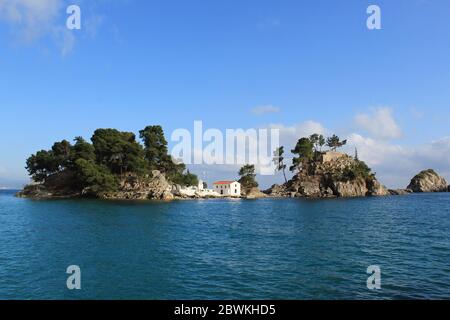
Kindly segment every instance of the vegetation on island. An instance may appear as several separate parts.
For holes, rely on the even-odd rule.
[[[286,183],[287,183],[287,179],[286,175],[285,170],[287,167],[287,166],[284,161],[284,148],[285,147],[281,146],[274,151],[274,156],[273,161],[276,167],[276,171],[282,171]]]
[[[246,164],[248,165],[244,165],[239,171],[239,174],[240,178],[238,181],[241,185],[243,190],[250,190],[253,188],[257,188],[258,184],[256,180],[255,165]]]
[[[335,151],[347,144],[347,140],[342,140],[336,135],[326,138],[320,134],[313,134],[308,137],[303,137],[298,140],[295,147],[291,152],[294,156],[289,170],[294,173],[302,171],[307,172],[311,169],[313,169],[314,163],[319,160],[322,155],[328,151]],[[350,181],[358,178],[369,179],[373,178],[375,175],[364,161],[359,161],[357,150],[355,150],[354,164],[345,168],[335,176],[335,179],[342,181]],[[285,173],[286,166],[284,158],[284,147],[282,146],[276,150],[275,149],[273,160],[276,166],[276,170],[284,172],[285,181],[287,181]],[[322,150],[326,145],[330,150]]]
[[[151,176],[152,170],[157,170],[164,174],[168,180],[175,184],[186,185],[198,185],[198,179],[196,175],[190,173],[186,168],[185,164],[175,161],[169,154],[166,140],[161,126],[149,126],[138,132],[143,144],[138,142],[134,133],[119,131],[115,129],[99,129],[94,132],[90,143],[80,137],[76,137],[73,144],[66,140],[54,143],[50,150],[41,150],[27,158],[26,168],[35,182],[44,183],[52,176],[61,173],[66,173],[65,187],[74,190],[83,190],[87,188],[94,194],[115,191],[119,188],[120,179],[126,175],[132,175],[144,178]]]

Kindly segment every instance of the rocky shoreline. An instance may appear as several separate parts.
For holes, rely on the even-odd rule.
[[[358,163],[350,156],[342,154],[337,157],[328,161],[316,161],[306,170],[302,170],[289,181],[282,185],[274,185],[267,190],[261,191],[257,188],[253,188],[244,192],[242,196],[238,197],[216,196],[206,195],[200,192],[196,192],[190,196],[179,193],[179,186],[170,183],[163,174],[156,170],[153,171],[151,177],[140,177],[133,175],[124,176],[120,181],[119,189],[115,191],[96,194],[87,188],[80,191],[76,191],[64,188],[64,181],[69,178],[66,173],[61,173],[50,178],[45,183],[28,185],[16,195],[17,197],[41,200],[56,199],[95,198],[106,200],[159,200],[164,201],[198,199],[236,198],[247,199],[272,198],[340,198],[378,196],[391,196],[406,195],[414,193],[433,192],[449,192],[450,188],[445,179],[441,177],[433,170],[425,170],[416,175],[406,189],[388,189],[384,186],[371,174],[364,178],[360,176],[350,179],[342,176],[346,169]]]

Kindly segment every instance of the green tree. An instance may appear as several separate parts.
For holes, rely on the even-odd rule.
[[[190,173],[190,171],[186,169],[186,165],[185,164],[181,162],[177,163],[171,159],[171,167],[166,170],[168,170],[166,174],[167,177],[170,182],[183,186],[197,186],[199,181],[197,176],[194,174]]]
[[[29,174],[35,182],[44,182],[46,178],[50,175],[55,173],[59,171],[59,166],[58,162],[54,156],[52,151],[41,150],[34,155],[32,155],[27,159],[26,164],[26,168]]]
[[[347,140],[340,141],[340,139],[337,135],[333,135],[333,136],[328,138],[327,141],[327,146],[331,148],[334,151],[338,150],[336,149],[342,147],[347,144]]]
[[[70,165],[71,150],[72,148],[71,144],[67,140],[63,140],[60,142],[56,142],[52,147],[52,154],[57,164],[60,171],[64,169]]]
[[[111,174],[111,173],[107,167],[102,165],[98,165],[91,161],[79,158],[75,163],[76,170],[75,171],[77,180],[81,188],[89,188],[93,194],[98,195],[99,193],[115,191],[118,187],[118,182],[115,176]]]
[[[256,180],[255,167],[256,166],[252,165],[247,164],[249,165],[245,165],[239,170],[239,174],[240,178],[238,182],[242,185],[243,189],[248,190],[258,187],[258,184]]]
[[[326,141],[323,135],[319,135],[318,145],[319,147],[319,151],[321,152],[323,147],[326,145]]]
[[[293,158],[293,165],[289,169],[293,172],[300,169],[300,168],[307,167],[309,162],[313,159],[314,153],[313,148],[313,144],[309,138],[302,138],[298,140],[298,141],[295,148],[291,151],[294,155],[298,156]]]
[[[354,161],[356,162],[352,165],[347,167],[343,170],[341,179],[340,180],[347,181],[356,180],[354,179],[361,178],[366,180],[368,179],[372,179],[375,175],[364,161]]]
[[[94,146],[86,141],[81,137],[77,137],[73,140],[75,141],[74,147],[73,145],[71,155],[72,160],[70,160],[74,163],[79,159],[83,159],[89,161],[95,162],[96,159],[95,150]]]
[[[277,172],[278,171],[282,171],[284,176],[285,181],[287,184],[287,180],[285,172],[286,167],[287,167],[285,163],[284,162],[284,148],[285,147],[281,146],[274,151],[274,156],[273,161],[276,167]]]
[[[146,172],[146,166],[144,156],[144,151],[141,145],[136,142],[134,133],[128,132],[121,132],[115,129],[97,129],[94,133],[92,140],[96,156],[98,163],[106,166],[110,169],[112,173],[118,174],[122,174],[125,172],[132,172],[142,174]]]
[[[158,126],[147,126],[145,129],[140,131],[140,137],[143,141],[145,149],[145,157],[149,164],[150,170],[159,170],[165,172],[175,173],[176,169],[174,165],[173,166],[173,161],[168,152],[167,142],[164,135],[164,132],[161,126],[157,125]]]

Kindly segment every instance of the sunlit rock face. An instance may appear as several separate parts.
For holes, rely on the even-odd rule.
[[[448,192],[449,188],[447,181],[442,177],[437,174],[434,170],[430,169],[421,172],[414,177],[407,188],[411,190],[416,193],[433,192]]]

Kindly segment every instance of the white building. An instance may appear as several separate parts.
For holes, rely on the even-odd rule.
[[[241,195],[241,185],[239,182],[235,181],[218,181],[213,184],[214,188],[213,187],[214,191],[223,196],[236,197],[240,197]]]

